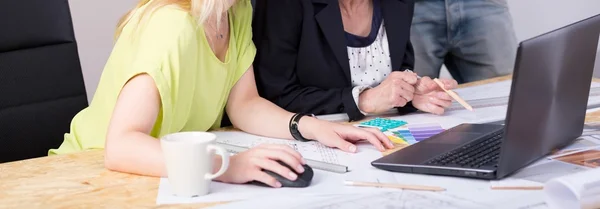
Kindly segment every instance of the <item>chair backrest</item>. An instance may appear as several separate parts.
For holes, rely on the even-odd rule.
[[[64,0],[1,0],[0,5],[0,163],[37,157],[47,155],[48,149],[56,148],[62,143],[65,133],[69,132],[70,122],[75,115],[88,105],[87,99],[68,1]]]

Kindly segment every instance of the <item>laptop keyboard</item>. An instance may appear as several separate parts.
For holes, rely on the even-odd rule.
[[[435,158],[426,163],[427,165],[448,166],[472,168],[479,168],[483,166],[496,166],[498,162],[503,132],[498,132],[500,133],[493,134],[486,138],[481,139],[449,152]]]

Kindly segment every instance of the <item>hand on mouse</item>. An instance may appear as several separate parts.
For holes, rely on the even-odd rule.
[[[281,187],[282,185],[273,177],[264,172],[263,169],[273,171],[281,176],[293,181],[296,180],[297,176],[293,171],[278,163],[277,159],[288,165],[295,170],[296,173],[301,173],[305,171],[302,165],[306,164],[304,160],[300,154],[290,147],[286,145],[263,144],[243,152],[237,154],[231,157],[229,166],[225,173],[215,180],[227,183],[235,183],[240,184],[252,181],[259,181],[273,187]]]
[[[304,137],[308,139],[314,139],[327,146],[331,147],[335,147],[347,152],[356,152],[357,150],[355,143],[362,140],[366,140],[376,147],[378,150],[383,151],[394,147],[392,143],[387,136],[383,134],[380,130],[373,128],[361,128],[350,125],[340,124],[309,117],[302,117],[299,122],[299,130]]]

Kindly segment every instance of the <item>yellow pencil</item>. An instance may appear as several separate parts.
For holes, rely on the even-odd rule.
[[[367,182],[346,181],[345,180],[344,184],[350,186],[374,187],[383,188],[389,188],[404,189],[409,190],[430,191],[445,191],[445,189],[440,187],[428,186],[414,185],[394,184],[383,183]]]

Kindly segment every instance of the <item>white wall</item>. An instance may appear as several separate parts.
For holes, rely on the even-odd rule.
[[[515,30],[518,40],[521,41],[541,34],[566,25],[592,16],[600,13],[600,0],[508,0],[511,14],[513,18]]]
[[[113,43],[113,37],[118,19],[136,4],[138,0],[103,0],[99,1],[81,0],[69,0],[78,47],[88,98],[91,101],[99,80],[102,71],[106,61],[112,49]]]
[[[522,41],[547,32],[600,13],[600,0],[507,0],[513,20],[515,31],[518,41]],[[449,77],[448,71],[443,71],[441,76],[445,77]],[[600,66],[597,64],[596,69],[600,70]]]
[[[600,14],[600,0],[508,0],[512,15],[514,19],[514,26],[516,30],[516,34],[519,41],[527,39],[566,25],[570,24],[595,15]],[[598,50],[594,76],[600,78],[600,44]]]
[[[88,96],[90,101],[95,91],[103,68],[112,48],[114,29],[119,18],[128,10],[136,4],[137,0],[106,0],[100,1],[78,0],[69,0],[73,17],[76,38],[79,45],[79,50]],[[508,0],[509,5],[513,19],[516,33],[519,41],[535,36],[571,23],[591,16],[600,12],[600,0]]]

